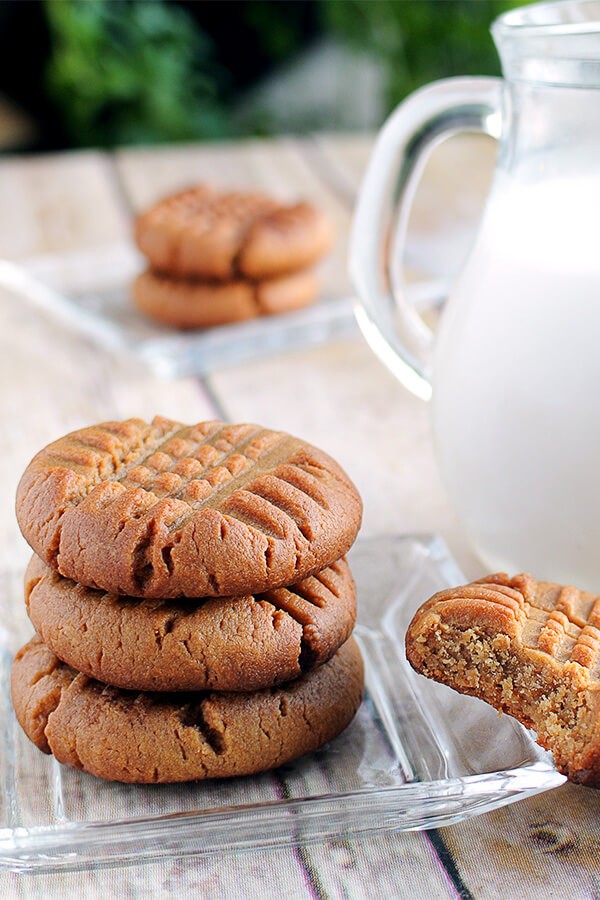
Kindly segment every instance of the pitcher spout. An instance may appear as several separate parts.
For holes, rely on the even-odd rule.
[[[510,81],[525,81],[536,84],[577,88],[600,88],[600,0],[558,0],[558,2],[541,2],[509,11],[498,17],[492,25],[491,32],[500,57],[505,78]]]

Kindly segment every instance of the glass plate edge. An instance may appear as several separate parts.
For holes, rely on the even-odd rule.
[[[351,297],[330,297],[303,309],[193,332],[166,331],[164,335],[142,338],[130,335],[116,323],[99,312],[83,307],[76,307],[68,296],[19,265],[8,260],[0,260],[0,285],[21,297],[41,311],[47,313],[75,334],[81,334],[109,354],[133,356],[157,376],[167,378],[204,375],[232,364],[242,363],[267,354],[308,347],[357,333]]]
[[[283,848],[317,843],[333,839],[362,838],[392,831],[426,830],[452,824],[561,785],[567,780],[553,766],[548,755],[531,740],[534,763],[513,769],[428,782],[411,782],[398,786],[361,790],[348,793],[270,801],[242,806],[107,822],[76,823],[0,829],[0,868],[15,871],[51,872],[156,860],[160,858]],[[442,539],[438,535],[417,534],[413,535],[386,535],[362,539],[363,544],[390,539],[415,543],[426,549],[441,575],[449,582],[464,579]],[[259,826],[262,822],[269,827],[261,835]]]

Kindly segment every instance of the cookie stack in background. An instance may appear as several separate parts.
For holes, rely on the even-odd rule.
[[[163,324],[180,328],[202,328],[299,309],[313,302],[318,292],[318,279],[312,267],[333,245],[333,229],[326,216],[307,202],[287,205],[257,193],[219,193],[203,184],[165,198],[137,218],[135,229],[136,243],[148,261],[149,268],[136,279],[133,286],[133,302],[145,314]]]
[[[327,454],[291,436],[252,425],[226,425],[211,420],[191,427],[157,417],[150,425],[136,419],[84,428],[53,443],[36,455],[22,476],[17,495],[17,517],[23,534],[36,553],[27,570],[24,598],[37,635],[16,655],[11,674],[12,700],[19,722],[33,743],[62,762],[106,779],[127,782],[173,782],[256,773],[283,764],[330,741],[350,723],[363,697],[363,672],[359,649],[351,637],[356,611],[355,587],[345,556],[359,530],[362,508],[357,490],[340,466]]]

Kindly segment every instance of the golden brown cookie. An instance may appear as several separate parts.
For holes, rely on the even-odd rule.
[[[11,695],[17,718],[29,738],[44,752],[51,752],[59,761],[107,780],[144,783],[177,782],[252,774],[274,768],[314,750],[336,737],[352,720],[361,702],[363,689],[362,659],[356,643],[350,638],[329,662],[282,688],[272,688],[248,694],[228,693],[159,694],[125,691],[104,685],[65,665],[36,637],[16,654],[11,673]]]
[[[17,516],[23,535],[40,558],[63,575],[84,585],[117,594],[164,599],[170,598],[245,595],[293,584],[337,561],[349,550],[359,529],[362,509],[359,493],[341,467],[330,456],[294,437],[254,425],[229,425],[212,421],[189,426],[158,417],[150,424],[134,419],[88,427],[57,440],[38,453],[24,472],[17,491]]]
[[[448,589],[436,594],[418,610],[409,627],[406,638],[407,658],[416,670],[461,692],[475,696],[512,715],[526,726],[535,730],[539,744],[552,752],[557,768],[572,781],[600,787],[600,598],[574,588],[538,581],[523,573],[512,578],[499,573],[465,586]]]
[[[310,305],[316,298],[318,290],[318,279],[312,270],[305,269],[298,272],[261,282],[242,280],[223,282],[207,282],[179,279],[158,274],[149,270],[140,274],[135,280],[132,287],[134,303],[140,311],[162,324],[183,329],[206,328],[254,318],[259,316],[287,312]]]
[[[280,588],[260,595],[231,598],[207,598],[196,603],[126,598],[87,588],[59,575],[34,555],[25,576],[25,599],[31,621],[43,641],[59,658],[77,670],[107,684],[133,690],[160,691],[216,690],[221,691],[252,691],[292,680],[328,660],[351,634],[356,614],[355,587],[345,558],[289,588]]]
[[[283,204],[258,193],[225,192],[220,193],[205,185],[198,185],[165,198],[137,218],[134,237],[140,250],[148,259],[152,270],[174,277],[232,281],[239,278],[263,280],[308,267],[330,249],[333,239],[332,225],[324,214],[308,203]]]

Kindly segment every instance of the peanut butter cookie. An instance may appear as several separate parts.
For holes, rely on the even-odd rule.
[[[459,691],[482,699],[536,731],[538,743],[552,752],[557,768],[571,780],[593,786],[600,787],[600,597],[572,588],[539,581],[523,573],[512,578],[499,573],[465,586],[448,589],[436,594],[418,610],[409,627],[406,638],[407,658],[416,670]]]
[[[332,225],[324,214],[308,203],[284,204],[258,193],[219,192],[206,185],[199,185],[166,197],[138,217],[135,228],[137,246],[149,261],[151,269],[175,278],[189,278],[230,281],[241,278],[262,281],[310,266],[330,249],[333,239]]]
[[[246,694],[226,693],[161,694],[124,691],[95,681],[64,664],[36,637],[16,654],[11,673],[11,693],[16,715],[27,736],[44,752],[53,753],[57,760],[107,780],[142,783],[177,782],[253,774],[281,765],[316,749],[337,736],[352,720],[362,700],[363,674],[361,655],[353,638],[346,642],[329,662],[282,688],[273,688]]]
[[[140,311],[161,324],[182,329],[193,329],[206,328],[273,314],[288,312],[310,305],[316,298],[318,290],[318,279],[312,271],[304,269],[297,272],[263,281],[238,280],[223,282],[206,282],[175,278],[149,271],[141,273],[135,280],[132,287],[134,303]]]
[[[144,600],[122,597],[83,587],[59,575],[34,555],[25,576],[25,598],[30,618],[41,639],[59,658],[77,670],[107,684],[133,690],[162,691],[214,690],[221,691],[252,691],[292,680],[328,660],[351,634],[356,614],[355,587],[345,558],[291,587],[275,589],[260,595],[190,601]]]
[[[106,423],[74,432],[47,446],[33,459],[22,476],[17,493],[17,518],[24,536],[36,553],[60,574],[89,587],[127,596],[165,599],[255,594],[294,583],[331,565],[348,551],[359,529],[362,509],[359,493],[343,470],[331,457],[297,438],[254,425],[228,425],[214,421],[189,426],[157,417],[149,424],[137,419]]]

